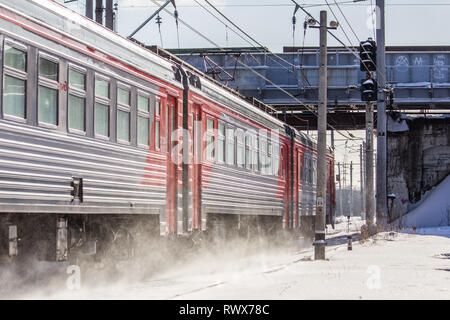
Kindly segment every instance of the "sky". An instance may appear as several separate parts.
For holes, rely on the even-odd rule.
[[[296,14],[296,29],[293,37],[292,18],[295,6],[291,0],[208,0],[218,10],[260,44],[267,47],[274,52],[281,52],[284,46],[310,46],[318,46],[318,29],[307,29],[306,36],[303,36],[303,24],[306,14],[299,9]],[[167,48],[229,47],[250,46],[249,39],[243,36],[247,41],[233,32],[234,28],[231,23],[222,18],[218,21],[219,14],[204,0],[175,0],[180,19],[202,34],[196,33],[181,23],[177,31],[175,20],[170,14],[164,11],[160,14],[162,21],[160,34],[154,18],[133,37],[146,44],[157,45]],[[450,0],[386,0],[386,45],[450,45],[449,19],[450,13]],[[321,10],[328,10],[328,21],[337,20],[341,26],[333,33],[347,45],[358,45],[359,41],[375,36],[374,28],[376,21],[374,6],[376,0],[367,0],[356,3],[346,0],[297,0],[303,6],[318,20]],[[158,8],[153,1],[163,4],[166,0],[118,0],[117,30],[120,35],[127,36]],[[363,140],[348,141],[346,149],[343,137],[336,133],[336,149],[335,156],[336,162],[353,162],[355,166],[354,185],[359,186],[359,146]],[[86,0],[79,0],[66,4],[69,8],[84,13]],[[328,45],[341,45],[329,35]],[[361,138],[365,136],[365,131],[356,131],[354,135]],[[173,14],[174,9],[171,4],[165,8]],[[65,0],[58,0],[61,4]],[[331,7],[326,6],[327,1]],[[336,2],[341,4],[337,7]]]
[[[216,8],[256,40],[273,51],[280,52],[284,46],[298,45],[303,45],[303,23],[305,15],[300,9],[296,14],[297,19],[295,36],[293,40],[292,17],[296,5],[290,0],[209,0]],[[386,0],[386,45],[446,45],[450,43],[450,33],[441,31],[449,28],[450,1],[442,0]],[[319,17],[320,10],[328,10],[328,19],[340,21],[340,28],[333,32],[347,45],[357,45],[359,41],[374,35],[371,4],[375,4],[375,0],[367,0],[357,3],[348,3],[349,0],[327,0],[331,7],[327,7],[325,0],[298,0],[299,4],[304,5],[315,18]],[[249,46],[249,44],[231,31],[232,25],[228,22],[222,23],[205,10],[199,3],[218,16],[205,0],[176,0],[179,18],[187,23],[220,46]],[[123,35],[128,35],[158,8],[151,0],[118,0],[118,32]],[[178,48],[177,30],[174,18],[165,12],[161,12],[161,32],[164,48]],[[184,48],[195,47],[213,47],[215,46],[180,23],[178,31],[180,47]],[[134,38],[145,43],[162,45],[156,22],[152,19]],[[308,29],[305,39],[305,45],[315,47],[318,43],[318,30]],[[79,0],[68,4],[69,7],[80,11],[84,10],[85,0]],[[338,45],[336,41],[329,36],[329,45]],[[347,3],[336,6],[334,1]],[[173,13],[173,5],[166,8]],[[162,4],[166,0],[156,0]],[[347,33],[349,40],[343,33]],[[345,18],[350,22],[350,27]]]

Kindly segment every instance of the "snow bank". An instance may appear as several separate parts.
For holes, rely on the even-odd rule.
[[[420,206],[410,212],[402,217],[402,225],[405,227],[415,227],[419,228],[428,227],[435,227],[450,226],[450,175],[436,187]]]
[[[447,226],[443,227],[438,227],[424,228],[420,228],[413,230],[412,228],[404,229],[399,232],[406,233],[422,235],[425,235],[442,236],[450,238],[450,226]]]

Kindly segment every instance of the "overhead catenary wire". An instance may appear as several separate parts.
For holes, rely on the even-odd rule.
[[[351,24],[348,20],[346,16],[341,8],[339,4],[336,0],[334,0],[334,2],[336,6],[347,23],[351,30],[358,42],[359,43],[361,42],[358,36],[354,30]]]
[[[288,7],[291,5],[285,3],[281,4],[280,3],[266,4],[226,4],[217,5],[217,7]],[[450,3],[433,3],[425,2],[421,3],[407,2],[402,0],[402,3],[387,3],[386,6],[450,6]],[[358,2],[364,2],[368,0],[349,0],[345,1],[338,2],[339,6],[340,5],[352,7],[350,6],[358,7],[366,5]],[[123,8],[137,8],[153,6],[154,5],[139,4],[137,5],[133,4],[120,6]],[[306,9],[307,8],[326,6],[326,4],[318,3],[307,3],[303,5]],[[178,7],[193,8],[197,6],[191,5],[179,5]],[[335,5],[334,3],[330,5]]]
[[[348,47],[344,42],[335,35],[328,29],[327,30],[328,34],[329,34],[337,41],[342,45],[343,45],[345,49],[351,53],[362,63],[366,70],[369,70],[367,66],[360,56],[353,50]],[[295,0],[290,0],[297,6],[312,19],[313,19],[315,23],[319,24],[318,20],[313,17],[304,7],[298,4]],[[384,77],[385,76],[385,72],[378,69],[376,69],[376,72]],[[373,79],[378,83],[378,88],[381,88],[377,79]],[[376,62],[375,62],[371,60],[374,64],[376,67]]]
[[[244,31],[234,23],[216,8],[207,0],[205,0],[210,6],[228,21],[232,24],[239,30],[246,35],[261,47],[262,47],[266,48],[258,42],[252,38]],[[264,79],[285,93],[290,95],[290,97],[294,97],[295,96],[291,95],[273,82],[264,77]],[[300,101],[301,100],[295,99],[299,102],[309,110],[316,116],[318,116],[317,115],[316,111],[311,109],[305,104]],[[311,85],[308,80],[306,76],[303,72],[302,68],[300,68],[301,73],[303,74],[304,78],[311,88]],[[290,63],[277,55],[270,51],[268,51],[280,59],[286,62],[286,63]],[[294,116],[295,118],[304,121],[296,115],[292,113],[291,112],[291,116]],[[348,139],[352,140],[355,138],[347,137],[339,132],[339,134],[340,134]],[[259,73],[255,72],[252,68],[250,68],[252,72],[253,70],[258,76],[262,77]],[[328,126],[334,129],[329,123]],[[296,9],[294,12],[294,18],[295,16]],[[194,0],[194,1],[198,3],[197,0]],[[291,65],[294,67],[295,69],[295,65]],[[350,136],[352,135],[349,132]],[[305,29],[305,33],[306,35],[306,31]]]
[[[313,109],[298,99],[290,93],[282,88],[272,81],[259,73],[255,70],[243,62],[238,59],[237,60],[238,63],[266,81],[296,101],[303,106],[313,114],[317,117],[317,112]],[[223,48],[213,41],[191,26],[182,19],[178,18],[178,21],[187,27],[192,31],[197,34],[204,39],[209,42],[220,50],[225,51]],[[346,136],[341,132],[329,124],[328,123],[328,127],[329,127],[337,132],[337,133],[350,140],[355,140]],[[165,8],[164,9],[170,16],[176,17],[170,11]],[[154,0],[150,0],[158,6],[162,6]]]
[[[294,68],[292,69],[295,70],[295,64],[290,63],[290,62],[278,55],[274,53],[265,46],[260,43],[243,30],[227,17],[219,10],[212,4],[207,0],[204,1],[209,4],[212,8],[226,20],[255,43],[266,50],[268,52],[279,59]],[[309,87],[313,87],[312,86],[307,78],[304,73],[302,69],[300,69],[300,71],[305,79],[309,86]],[[280,63],[272,59],[271,60],[276,62],[280,65],[282,66]],[[197,0],[194,0],[194,1],[198,3]]]
[[[326,0],[325,1],[332,14],[336,20],[336,21],[341,28],[341,29],[343,32],[345,36],[349,42],[350,45],[352,45],[352,42],[346,32],[344,28],[343,29],[343,25],[339,22],[339,20],[331,7],[328,1]]]
[[[225,26],[227,31],[229,29],[243,40],[256,49],[260,52],[265,53],[269,52],[273,54],[269,49],[261,45],[260,44],[260,48],[256,47],[252,42],[248,40],[240,34],[230,27],[220,19],[212,12],[207,8],[196,0],[193,1],[196,2],[196,3],[211,15]],[[291,72],[291,70],[287,68],[277,61],[272,59],[269,55],[268,58],[277,63],[286,70],[290,72]],[[227,38],[228,40],[228,35]]]
[[[252,43],[237,32],[231,28],[225,23],[217,17],[217,16],[196,0],[194,0],[197,4],[220,22],[225,25],[226,29],[227,27],[242,39],[260,52],[267,53],[267,52],[276,57],[280,60],[291,66],[293,70],[291,70],[278,61],[274,59],[269,55],[266,56],[271,60],[276,63],[289,72],[295,72],[295,64],[293,64],[274,53],[265,46],[261,44],[252,37],[250,36],[234,23],[209,2],[210,1],[205,0],[209,5],[225,19],[237,29],[240,31],[256,44],[259,45],[259,48]],[[309,86],[309,87],[313,87],[312,86],[301,68],[300,71],[305,79]],[[259,49],[263,47],[265,49]]]

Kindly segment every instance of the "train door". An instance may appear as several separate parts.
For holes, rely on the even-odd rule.
[[[178,178],[177,169],[177,164],[175,160],[176,154],[175,154],[177,147],[176,132],[174,132],[177,126],[176,98],[168,96],[167,102],[165,110],[166,126],[166,140],[167,162],[167,202],[166,217],[168,225],[168,229],[169,233],[176,233],[176,219],[177,197],[177,182]]]
[[[280,150],[280,157],[281,167],[280,169],[281,171],[279,176],[283,184],[284,193],[285,207],[285,213],[283,219],[283,226],[284,228],[288,227],[289,221],[289,202],[290,200],[289,195],[289,191],[287,175],[288,160],[287,153],[287,146],[284,144],[282,144]]]
[[[192,134],[193,142],[193,154],[194,158],[193,169],[193,182],[192,186],[193,208],[193,215],[192,228],[193,230],[200,229],[201,215],[200,209],[201,207],[201,174],[202,152],[202,125],[200,105],[194,104],[193,111],[193,130]]]

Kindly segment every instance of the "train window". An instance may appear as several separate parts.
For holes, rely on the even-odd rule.
[[[273,145],[273,175],[275,176],[279,176],[280,157],[280,146],[276,145]]]
[[[304,177],[305,173],[305,160],[304,162],[305,157],[304,154],[301,154],[300,156],[299,165],[300,169],[299,171],[300,177],[300,181],[301,181],[303,185],[303,183],[305,179]]]
[[[208,119],[207,117],[207,129],[206,134],[207,132],[206,141],[206,158],[209,159],[214,159],[214,124],[212,119]]]
[[[27,62],[26,51],[11,46],[7,44],[5,44],[4,49],[4,65],[20,71],[26,72]]]
[[[39,59],[39,75],[38,98],[38,118],[39,122],[53,125],[57,125],[58,103],[58,72],[59,66],[57,62],[45,58],[41,56]]]
[[[251,144],[252,140],[250,135],[246,135],[245,138],[245,164],[247,169],[251,169]]]
[[[261,138],[260,143],[260,170],[262,174],[266,174],[267,170],[266,171],[267,163],[267,144],[266,140]]]
[[[85,72],[81,72],[73,69],[69,69],[69,88],[84,91],[85,89],[85,81],[86,77]]]
[[[146,97],[141,95],[138,95],[138,110],[141,111],[149,112],[149,98]]]
[[[15,48],[13,45],[5,44],[4,49],[4,65],[3,98],[3,113],[7,116],[12,116],[24,119],[26,118],[26,100],[27,58],[26,47]]]
[[[308,174],[307,181],[310,183],[312,183],[312,163],[311,158],[308,157],[307,164],[308,162],[307,166]]]
[[[22,118],[25,118],[25,102],[26,84],[25,80],[18,79],[5,74],[4,79],[3,107],[3,111],[5,115],[10,115]]]
[[[314,159],[313,161],[312,172],[312,183],[315,184],[316,184],[317,172],[317,160]]]
[[[117,96],[118,103],[123,105],[128,106],[130,105],[130,91],[119,87],[118,89]]]
[[[213,121],[212,119],[207,119],[207,131],[213,131],[214,128]]]
[[[155,106],[155,133],[154,138],[155,136],[155,148],[158,150],[160,150],[160,120],[161,122],[160,116],[161,112],[160,107],[160,102],[161,101],[157,100]]]
[[[117,112],[117,139],[119,140],[126,141],[130,141],[130,112],[125,111],[118,109]]]
[[[41,57],[39,60],[39,75],[44,78],[56,81],[58,81],[58,64],[54,62]]]
[[[259,139],[256,135],[254,136],[253,137],[253,142],[252,147],[253,145],[252,154],[253,154],[252,161],[252,167],[254,171],[258,171],[259,169]]]
[[[160,101],[156,101],[155,108],[155,116],[160,116]]]
[[[130,90],[123,88],[119,86],[117,89],[117,139],[121,141],[130,142],[130,113],[131,109],[130,104]]]
[[[272,143],[268,142],[267,161],[267,166],[266,173],[270,175],[274,174],[273,173],[272,164],[272,151],[273,153],[272,147]]]
[[[94,117],[95,121],[94,125],[95,129],[95,134],[106,137],[109,137],[109,106],[101,103],[96,102],[95,105],[95,112]]]
[[[144,145],[148,146],[149,142],[149,118],[144,116],[139,115],[138,118],[138,144]]]
[[[109,90],[110,86],[108,80],[96,76],[95,81],[95,97],[94,120],[94,127],[95,135],[102,137],[109,137],[110,133],[109,129],[110,117],[110,103],[109,96],[110,98]]]
[[[68,124],[69,130],[74,129],[80,131],[85,131],[85,103],[86,99],[85,84],[85,80],[86,76],[85,73],[74,70],[69,68],[69,85],[68,108]]]
[[[100,97],[109,99],[109,82],[105,80],[99,79],[97,78],[95,81],[95,95],[98,97]]]
[[[149,106],[149,98],[138,94],[138,118],[137,129],[138,133],[137,136],[138,144],[140,145],[149,146],[149,131],[150,127],[149,125],[150,121]]]
[[[166,152],[169,152],[170,145],[170,141],[171,137],[171,135],[170,137],[171,127],[169,127],[169,113],[170,105],[168,104],[166,104],[165,112],[166,126],[166,139],[165,143],[166,147]],[[173,128],[173,123],[171,120],[171,125]]]
[[[218,162],[223,163],[225,162],[225,125],[221,122],[219,122],[218,126],[217,145],[217,158]]]
[[[227,164],[232,165],[234,165],[234,158],[235,138],[235,131],[232,127],[228,127],[226,132],[227,138],[226,136],[227,142],[227,151],[226,149]]]
[[[244,134],[243,130],[239,129],[237,131],[237,163],[238,167],[242,167],[245,165],[244,158]]]
[[[69,94],[69,98],[68,107],[69,111],[68,116],[68,123],[69,129],[73,129],[81,131],[85,131],[85,99],[75,95]]]

